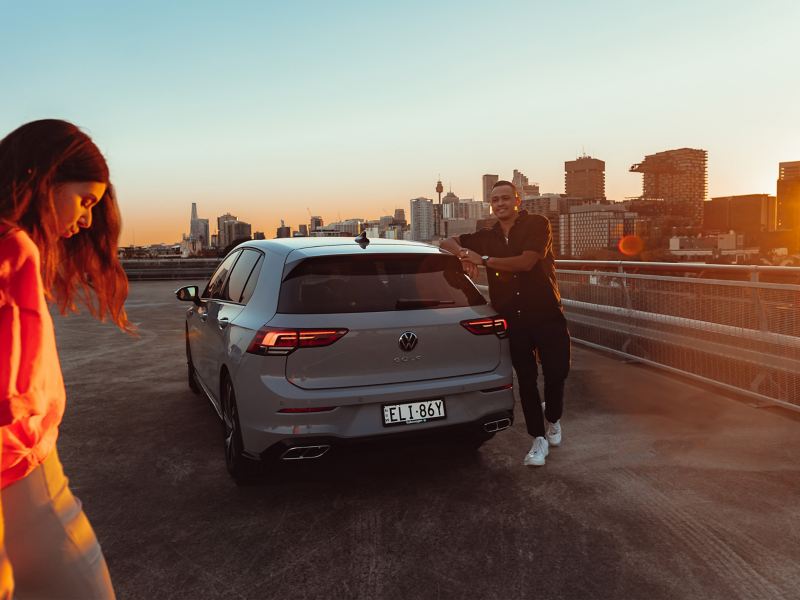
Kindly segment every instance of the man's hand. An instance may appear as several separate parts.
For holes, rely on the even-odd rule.
[[[476,252],[465,248],[461,248],[458,255],[462,262],[468,262],[476,266],[482,265],[483,263],[482,257]]]
[[[463,270],[466,275],[472,279],[476,279],[478,275],[478,269],[476,265],[471,262],[467,260],[461,260],[461,265]]]

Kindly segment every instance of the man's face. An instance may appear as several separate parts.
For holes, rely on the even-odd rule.
[[[513,188],[507,185],[500,185],[492,189],[491,196],[491,203],[492,211],[499,220],[506,220],[514,216],[520,204],[520,200],[515,196]]]

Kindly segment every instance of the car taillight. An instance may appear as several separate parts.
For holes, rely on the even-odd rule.
[[[506,320],[498,316],[461,321],[462,326],[475,335],[485,335],[494,334],[501,338],[505,338],[508,332],[508,328]]]
[[[347,333],[349,329],[297,329],[262,327],[249,345],[247,352],[262,355],[287,355],[300,348],[322,347],[331,345],[340,339]]]

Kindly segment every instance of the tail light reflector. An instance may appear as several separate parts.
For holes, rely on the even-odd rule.
[[[501,338],[506,338],[508,331],[508,326],[506,320],[499,316],[490,317],[461,321],[461,325],[475,335],[485,335],[494,334]]]
[[[331,345],[340,339],[347,333],[349,329],[295,329],[266,327],[260,329],[248,347],[247,352],[262,355],[287,355],[300,348],[322,347]]]
[[[481,393],[490,393],[507,390],[509,389],[513,389],[513,383],[512,383],[501,386],[487,389],[481,390]]]
[[[283,408],[278,411],[279,413],[292,414],[307,413],[328,412],[333,410],[337,407],[304,407],[302,408]]]

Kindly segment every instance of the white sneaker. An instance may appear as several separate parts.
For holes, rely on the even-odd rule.
[[[531,449],[526,455],[522,463],[527,466],[543,466],[545,463],[545,459],[549,452],[548,442],[545,438],[540,436],[534,439]]]
[[[546,435],[548,443],[555,447],[560,446],[562,439],[562,433],[561,429],[560,420],[553,423],[548,423]]]

